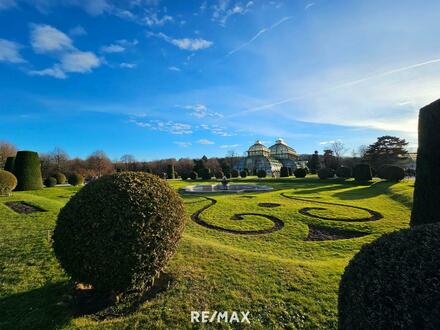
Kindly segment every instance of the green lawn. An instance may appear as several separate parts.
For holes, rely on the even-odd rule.
[[[188,223],[177,254],[172,259],[166,271],[171,280],[168,288],[158,293],[132,313],[103,320],[91,317],[74,317],[69,299],[71,290],[67,278],[55,260],[48,237],[54,226],[58,211],[78,189],[73,187],[54,187],[35,192],[18,192],[7,198],[0,196],[0,329],[29,328],[35,329],[76,328],[146,328],[163,329],[190,328],[190,311],[250,311],[251,328],[256,329],[283,328],[337,328],[337,293],[340,276],[347,263],[363,244],[370,242],[384,233],[408,227],[412,200],[413,182],[392,183],[374,182],[370,185],[357,185],[352,182],[322,181],[315,179],[271,179],[259,180],[251,178],[246,181],[273,185],[273,192],[223,195],[209,195],[218,202],[202,212],[201,217],[207,224],[230,230],[263,230],[273,228],[274,222],[262,216],[271,215],[282,221],[284,225],[280,230],[267,234],[241,235],[206,228],[189,219],[191,215],[211,202],[202,196],[183,195],[188,215]],[[307,241],[309,227],[355,232],[366,235],[358,238],[318,241]],[[25,201],[47,210],[47,212],[19,215],[4,205],[8,201]],[[369,209],[380,213],[384,217],[376,221],[355,221],[371,215],[365,210],[316,202],[341,204]],[[339,220],[324,220],[298,212],[306,208],[310,214]],[[244,215],[242,220],[231,220],[234,214],[255,213],[264,215]],[[190,183],[172,180],[171,185],[177,189]],[[281,206],[274,208],[259,207],[258,203],[275,203]],[[228,324],[213,324],[215,328],[230,328]]]

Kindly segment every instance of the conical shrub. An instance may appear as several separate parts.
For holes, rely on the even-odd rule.
[[[43,185],[41,171],[41,167],[39,158],[38,153],[30,151],[18,151],[15,161],[14,173],[18,181],[16,189],[17,191],[38,190],[43,188]]]

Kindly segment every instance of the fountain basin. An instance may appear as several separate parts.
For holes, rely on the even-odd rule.
[[[213,185],[205,184],[199,184],[197,185],[193,185],[187,186],[181,189],[182,192],[187,193],[198,193],[196,194],[205,193],[235,193],[256,192],[260,192],[269,191],[273,190],[273,187],[265,185],[247,184],[230,184],[226,185],[220,184],[211,184]]]

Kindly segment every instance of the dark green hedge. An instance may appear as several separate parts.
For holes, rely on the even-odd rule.
[[[71,174],[68,179],[68,183],[72,185],[72,186],[76,186],[84,184],[84,177],[81,175],[77,173],[73,173],[75,174]]]
[[[211,170],[208,168],[204,168],[199,171],[199,176],[204,180],[210,180],[212,177]]]
[[[177,248],[185,223],[185,215],[183,203],[178,194],[163,180],[154,175],[138,172],[123,172],[101,178],[88,184],[72,197],[59,214],[53,236],[53,246],[56,256],[68,275],[76,282],[90,284],[99,291],[121,293],[131,290],[142,291],[150,287],[154,278],[158,275]]]
[[[336,175],[338,178],[342,178],[346,179],[351,178],[352,174],[352,172],[351,168],[343,166],[339,166],[336,171]]]
[[[307,174],[307,173],[306,169],[302,168],[299,168],[295,169],[294,173],[293,173],[296,178],[305,178]]]
[[[417,166],[414,195],[414,199],[411,220],[411,226],[422,224],[431,223],[440,221],[440,211],[439,207],[440,195],[440,123],[440,100],[439,100],[421,109],[419,115]]]
[[[197,180],[198,176],[197,172],[193,171],[195,172],[191,172],[189,175],[189,178],[192,180]]]
[[[175,179],[176,177],[175,173],[174,166],[173,164],[169,164],[168,163],[166,172],[167,176],[167,179]]]
[[[335,171],[333,169],[329,168],[323,168],[318,171],[318,177],[321,179],[326,179],[333,178],[335,174]]]
[[[238,178],[239,176],[239,171],[237,170],[232,170],[231,173],[232,178]]]
[[[284,167],[281,167],[280,173],[280,177],[289,177],[289,170],[288,168],[283,166]]]
[[[432,224],[403,230],[385,235],[368,245],[364,245],[358,254],[351,260],[342,277],[339,290],[339,329],[440,329],[440,257],[440,224]]]
[[[62,184],[66,183],[67,179],[65,175],[63,173],[59,172],[52,174],[52,177],[56,179],[57,183],[58,184]]]
[[[16,189],[18,191],[37,190],[43,188],[42,178],[41,173],[41,167],[39,158],[38,153],[30,151],[18,151],[16,157],[14,169],[14,173],[18,181]]]
[[[371,167],[367,164],[357,164],[353,169],[353,176],[355,180],[360,182],[373,180],[372,179],[372,174]]]
[[[17,180],[16,178],[11,172],[3,170],[0,170],[0,196],[9,196],[10,194],[15,188],[17,184]]]
[[[259,170],[257,173],[257,177],[260,178],[264,178],[268,175],[267,174],[265,170]]]
[[[215,172],[215,175],[216,179],[222,179],[224,177],[224,173],[222,171],[219,171]]]
[[[54,177],[49,177],[44,180],[44,185],[47,187],[55,187],[57,183],[57,179]]]
[[[398,166],[390,165],[386,165],[384,166],[383,166],[379,169],[378,174],[379,178],[384,179],[389,181],[393,181],[397,182],[403,180],[405,177],[405,173],[404,169]]]
[[[246,170],[242,170],[240,173],[241,178],[245,178],[249,175],[248,174]]]
[[[17,157],[7,157],[4,168],[4,170],[10,172],[10,173],[14,173],[15,163],[15,158]]]

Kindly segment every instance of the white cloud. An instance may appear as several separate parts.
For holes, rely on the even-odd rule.
[[[192,51],[196,51],[208,48],[212,46],[214,42],[199,38],[191,39],[193,38],[186,38],[178,39],[172,38],[163,33],[154,33],[150,32],[146,35],[151,37],[151,36],[159,38],[171,44],[172,44],[181,49]]]
[[[18,63],[22,63],[26,62],[22,57],[20,54],[19,50],[21,47],[19,44],[8,40],[2,39],[0,39],[0,62]]]
[[[200,139],[196,142],[199,144],[206,145],[212,145],[216,143],[212,141],[207,139]]]
[[[212,125],[202,124],[198,126],[198,127],[204,130],[206,130],[212,133],[212,134],[221,136],[226,137],[233,136],[236,134],[227,131],[225,128],[218,125]]]
[[[112,44],[105,46],[101,47],[101,51],[105,53],[117,53],[124,52],[125,50],[125,48],[120,45],[116,44]]]
[[[343,141],[339,139],[337,140],[332,140],[326,141],[322,141],[317,144],[321,145],[329,145],[333,144],[337,142],[341,142]]]
[[[181,70],[181,69],[175,66],[171,66],[167,68],[171,71],[173,71],[180,72]]]
[[[201,118],[210,117],[221,118],[224,116],[223,115],[217,112],[210,111],[206,105],[202,104],[196,104],[192,105],[188,105],[181,107],[187,110],[191,110],[190,115],[196,118]]]
[[[314,2],[310,2],[312,3],[308,3],[305,7],[305,10],[309,10],[311,7],[315,6],[315,3]]]
[[[188,147],[192,145],[192,143],[191,142],[175,141],[174,144],[175,144],[182,147]]]
[[[121,68],[132,69],[136,67],[136,64],[131,63],[127,63],[123,62],[124,63],[120,63],[120,66]]]
[[[170,121],[162,121],[158,120],[142,121],[132,119],[128,121],[140,127],[147,128],[153,130],[161,131],[170,133],[174,135],[188,135],[193,133],[191,125],[187,124]]]
[[[35,52],[43,54],[43,53],[58,52],[70,50],[74,49],[72,41],[67,35],[55,28],[51,26],[47,25],[43,25],[31,24],[31,44]]]
[[[70,72],[83,73],[90,72],[93,68],[100,67],[101,63],[100,59],[96,57],[95,53],[89,52],[76,51],[74,52],[68,53],[62,56],[61,61],[61,65],[62,69],[66,72]]]
[[[161,17],[158,16],[158,13],[154,12],[155,13],[148,13],[142,20],[145,25],[150,26],[162,26],[168,22],[173,22],[174,20],[172,16],[166,15],[165,15]]]
[[[37,70],[29,71],[28,73],[33,76],[48,76],[53,77],[59,79],[66,79],[67,77],[64,71],[60,68],[58,64],[57,64],[50,68],[49,68],[41,70]]]
[[[212,20],[218,22],[220,25],[225,26],[229,18],[235,15],[244,15],[249,12],[250,9],[254,4],[253,0],[246,3],[239,2],[232,2],[229,0],[219,0],[216,4],[212,6],[213,13],[212,14]]]
[[[242,146],[239,144],[232,144],[228,145],[220,145],[220,148],[223,149],[231,149],[236,148]]]
[[[77,26],[69,30],[69,35],[72,36],[82,36],[87,35],[87,31],[80,25]]]
[[[124,47],[132,47],[138,45],[138,43],[139,43],[137,39],[132,40],[132,41],[125,39],[121,39],[116,41],[117,44],[120,45]]]

